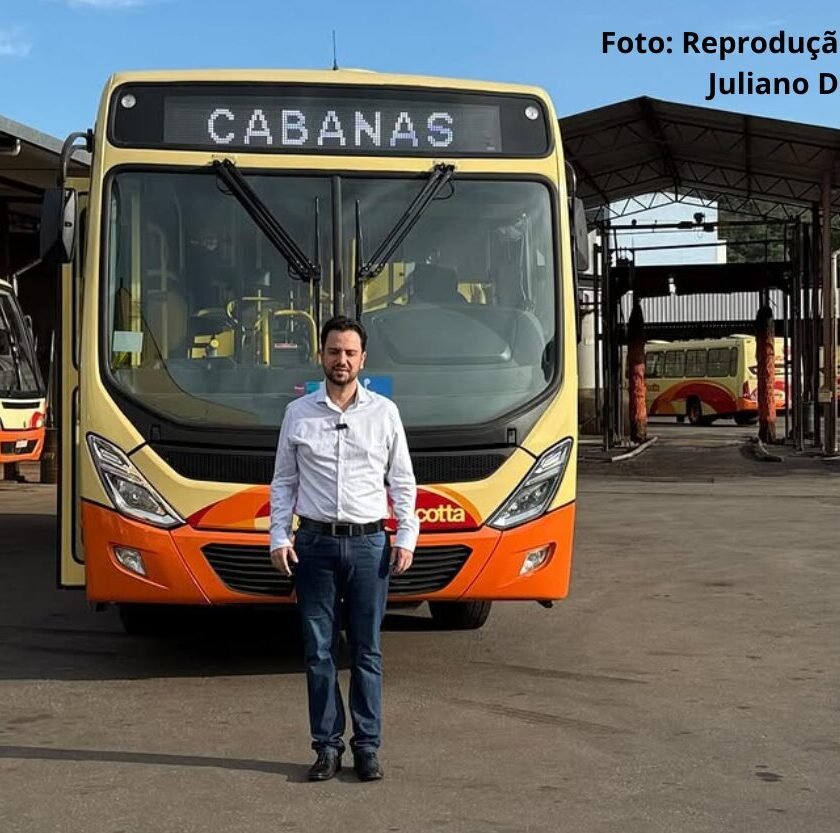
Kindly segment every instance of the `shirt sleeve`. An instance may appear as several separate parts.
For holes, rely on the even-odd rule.
[[[271,520],[270,525],[270,547],[272,551],[280,547],[291,546],[291,523],[298,492],[298,470],[295,449],[290,440],[293,418],[288,409],[283,420],[277,446],[274,473],[270,489]]]
[[[397,531],[394,546],[404,548],[413,552],[416,546],[420,525],[415,513],[417,489],[405,433],[398,412],[393,414],[394,428],[386,480],[397,523]]]

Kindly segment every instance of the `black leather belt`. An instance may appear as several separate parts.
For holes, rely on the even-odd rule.
[[[374,534],[383,531],[385,523],[381,520],[362,524],[358,523],[339,522],[333,523],[321,522],[301,517],[298,528],[309,530],[324,535],[336,537],[358,536]]]

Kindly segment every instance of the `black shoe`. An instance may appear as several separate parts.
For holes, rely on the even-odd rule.
[[[384,774],[379,762],[376,752],[363,752],[354,754],[354,768],[357,775],[361,781],[368,781],[379,780],[383,778]]]
[[[341,770],[341,754],[333,750],[322,750],[318,752],[316,761],[309,770],[308,775],[308,781],[323,781],[331,779]]]

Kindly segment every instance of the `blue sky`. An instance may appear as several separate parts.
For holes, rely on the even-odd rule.
[[[60,137],[91,125],[104,81],[113,71],[144,68],[239,67],[325,68],[331,64],[331,30],[336,29],[340,65],[387,71],[486,79],[537,84],[549,90],[561,116],[642,94],[702,105],[710,73],[805,76],[815,84],[820,71],[840,73],[840,55],[824,55],[816,62],[805,56],[734,56],[723,62],[708,56],[662,55],[602,55],[602,31],[671,35],[677,47],[686,29],[705,35],[770,35],[784,28],[789,35],[820,35],[840,22],[835,3],[769,1],[762,4],[715,0],[702,3],[535,0],[426,0],[422,3],[378,2],[374,0],[291,2],[280,0],[0,0],[0,114]],[[840,89],[832,95],[777,96],[733,96],[710,103],[725,109],[830,126],[840,126]]]

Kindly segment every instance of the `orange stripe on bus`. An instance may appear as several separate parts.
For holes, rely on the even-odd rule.
[[[672,413],[672,403],[677,400],[681,401],[695,395],[703,403],[713,408],[716,413],[728,413],[734,411],[737,406],[736,398],[729,389],[715,383],[696,380],[675,385],[669,388],[654,400],[648,410],[651,415],[663,413]]]

